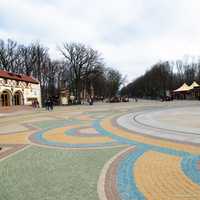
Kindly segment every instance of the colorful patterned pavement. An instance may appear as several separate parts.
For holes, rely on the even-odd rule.
[[[71,199],[76,199],[127,200],[200,200],[200,148],[199,144],[187,143],[187,141],[178,141],[172,131],[170,140],[159,137],[152,136],[144,133],[141,134],[127,129],[118,123],[118,118],[128,113],[134,113],[144,111],[161,110],[165,113],[164,109],[174,109],[185,107],[194,109],[199,106],[199,102],[175,102],[165,103],[142,101],[137,103],[103,104],[99,104],[92,106],[58,107],[52,112],[48,112],[43,110],[39,110],[16,116],[13,115],[0,118],[0,146],[3,147],[0,153],[0,176],[5,170],[5,166],[12,167],[8,165],[18,156],[28,153],[29,149],[34,148],[39,148],[35,151],[40,155],[41,149],[47,149],[44,151],[62,151],[63,155],[70,156],[72,151],[78,158],[83,152],[85,156],[91,152],[97,152],[98,156],[94,159],[101,160],[104,158],[103,166],[93,166],[99,169],[93,174],[89,175],[98,177],[98,180],[92,180],[98,189],[92,191],[97,193],[96,198],[85,194],[85,198],[79,197],[73,189],[73,184],[68,184],[65,192],[61,193],[57,199],[65,199],[64,195],[66,191],[72,190]],[[42,161],[34,160],[34,158],[29,158],[33,164],[37,163],[37,169],[42,169]],[[85,162],[80,158],[77,165],[84,166],[89,164],[91,157]],[[47,189],[45,194],[60,187],[59,180],[57,184]],[[68,168],[73,168],[72,163],[67,162],[66,169],[66,175],[69,171]],[[89,192],[89,188],[87,188],[87,181],[83,179],[84,189]],[[56,177],[60,176],[59,168],[55,168]],[[62,165],[62,161],[56,161],[56,166],[61,164],[64,168],[64,158]],[[31,196],[27,196],[20,199],[35,199]],[[1,163],[9,162],[1,169]],[[36,188],[32,187],[32,190],[37,193]],[[22,155],[21,162],[25,162]],[[16,186],[9,182],[8,185]],[[47,199],[56,199],[48,197],[50,198],[44,197]],[[111,157],[108,160],[108,153]],[[37,199],[44,199],[38,196]],[[4,184],[0,180],[0,185]],[[0,188],[0,197],[2,192]],[[99,152],[106,151],[102,154]],[[84,177],[84,173],[80,175]],[[4,192],[4,199],[6,199]],[[21,192],[16,190],[15,192]]]

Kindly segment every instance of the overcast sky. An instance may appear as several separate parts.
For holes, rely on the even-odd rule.
[[[26,44],[33,41],[39,41],[44,45],[50,48],[50,53],[53,58],[59,58],[60,56],[57,51],[57,46],[66,41],[72,41],[81,42],[90,46],[100,51],[105,59],[107,65],[118,69],[123,75],[127,75],[129,81],[144,73],[152,65],[160,60],[169,60],[183,57],[185,55],[191,55],[196,56],[200,55],[200,1],[196,0],[83,0],[0,0],[0,38],[5,39],[10,38]]]

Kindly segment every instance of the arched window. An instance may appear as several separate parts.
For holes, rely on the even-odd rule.
[[[23,105],[23,93],[22,95],[21,91],[16,91],[14,94],[14,103],[13,101],[14,105]]]
[[[11,106],[11,93],[8,91],[6,90],[2,92],[1,97],[2,106]]]

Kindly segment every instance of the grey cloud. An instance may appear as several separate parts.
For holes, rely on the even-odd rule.
[[[199,42],[200,29],[198,24],[200,5],[199,1],[193,0],[122,0],[117,1],[115,0],[83,0],[58,0],[14,0],[10,1],[6,0],[0,0],[0,38],[6,39],[10,37],[21,42],[26,42],[37,40],[51,48],[50,53],[55,58],[60,56],[56,51],[56,47],[66,41],[77,41],[85,43],[99,50],[103,55],[108,64],[119,69],[124,75],[128,73],[128,79],[130,80],[141,74],[154,63],[162,59],[172,59],[179,58],[186,54],[191,54],[198,55],[200,51]]]

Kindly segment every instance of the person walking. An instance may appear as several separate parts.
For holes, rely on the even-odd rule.
[[[51,102],[50,98],[48,98],[47,103],[47,110],[50,111],[50,108]]]
[[[48,99],[45,99],[44,104],[45,109],[48,110]]]
[[[138,100],[136,96],[135,98],[135,102],[138,102]]]
[[[38,100],[36,100],[36,104],[37,108],[40,108],[40,105]]]
[[[51,108],[49,108],[52,112],[53,108],[53,100],[51,98],[50,101],[49,107]]]

